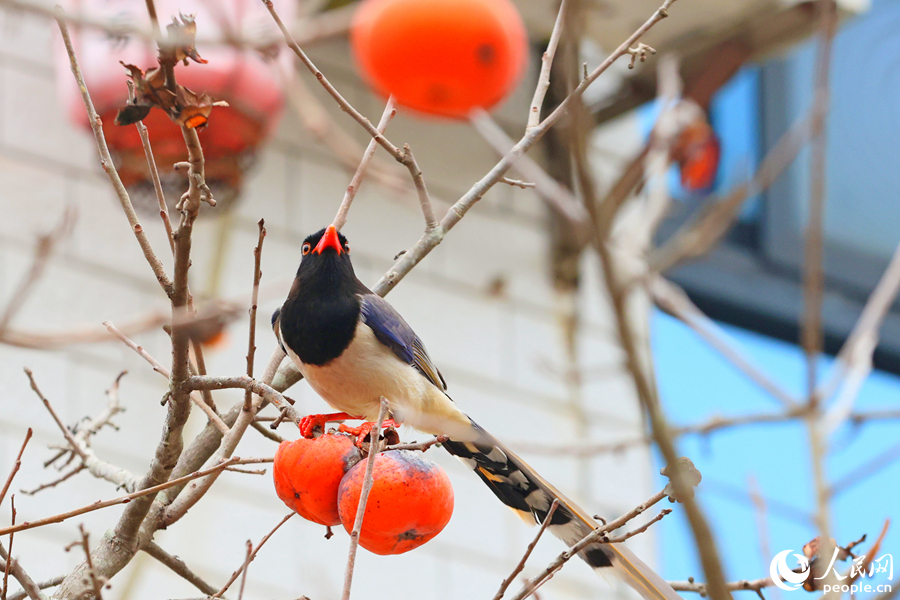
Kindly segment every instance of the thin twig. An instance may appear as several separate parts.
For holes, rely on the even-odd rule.
[[[88,467],[83,463],[77,467],[54,480],[40,485],[30,490],[21,489],[20,492],[29,495],[34,495],[42,490],[50,488],[62,483]]]
[[[247,547],[247,552],[245,560],[241,569],[242,574],[241,578],[241,582],[239,587],[239,591],[238,600],[241,600],[243,596],[249,564],[252,559],[252,554],[253,546],[251,541],[248,539],[246,543]]]
[[[127,346],[141,356],[144,360],[150,364],[154,371],[167,378],[170,376],[169,370],[160,363],[153,357],[141,346],[137,344],[118,329],[112,322],[107,320],[102,322],[108,331]]]
[[[84,529],[83,524],[79,524],[79,530],[82,539],[81,544],[86,557],[87,568],[94,594],[93,598],[96,600],[102,600],[102,589],[103,585],[96,572],[91,556],[91,552],[87,530]]]
[[[33,430],[29,427],[27,430],[26,435],[10,473],[0,492],[0,504],[1,504],[15,476],[21,467],[22,457],[26,446],[30,440],[33,434]]]
[[[9,571],[23,587],[23,592],[32,600],[48,600],[41,592],[41,587],[49,587],[49,585],[39,587],[24,570],[21,565],[8,554],[4,547],[0,543],[0,557],[6,562],[4,569],[9,565]],[[11,600],[15,597],[22,597],[19,592],[6,600]]]
[[[248,565],[253,561],[261,548],[276,531],[285,523],[297,513],[292,512],[287,515],[267,534],[263,537],[258,545],[254,548],[252,544],[248,540],[248,554],[246,559],[242,565],[238,570],[234,571],[229,579],[222,588],[213,594],[212,598],[220,598],[239,576],[243,575],[245,578]],[[241,587],[243,589],[243,577]]]
[[[0,600],[6,600],[8,592],[8,580],[11,566],[13,562],[13,548],[14,534],[10,532],[9,539],[9,543],[8,558],[4,567],[3,580],[2,594],[0,594]],[[15,526],[16,516],[16,511],[14,501],[15,493],[11,497],[11,524]]]
[[[540,573],[525,584],[522,588],[511,600],[523,600],[532,594],[544,583],[551,578],[573,557],[590,544],[602,541],[606,534],[619,528],[667,496],[664,491],[660,491],[642,504],[616,519],[598,527],[560,554],[543,569]]]
[[[580,228],[579,234],[586,236],[584,229],[589,217],[583,205],[579,203],[573,194],[545,171],[541,166],[527,155],[519,157],[514,169],[533,182],[530,186],[536,188],[542,200],[572,223],[573,227]],[[473,127],[492,148],[501,156],[508,152],[514,143],[488,113],[482,109],[474,109],[470,115],[470,122]],[[508,183],[513,180],[503,181],[508,178],[502,177],[499,182]]]
[[[500,183],[504,183],[511,186],[518,187],[525,189],[531,189],[536,188],[536,183],[513,179],[507,177],[503,177],[500,179]]]
[[[64,577],[60,575],[40,582],[30,582],[31,586],[17,592],[7,597],[7,600],[23,600],[30,597],[34,600],[46,600],[45,596],[40,591],[44,589],[57,586],[63,581]],[[19,565],[13,560],[14,569]],[[20,579],[20,584],[22,583]]]
[[[174,234],[164,193],[159,175],[158,168],[153,153],[149,138],[148,130],[143,121],[139,121],[134,124],[140,137],[157,199],[159,208],[159,214],[164,227],[172,254],[175,254]],[[134,82],[130,80],[126,81],[129,92],[129,98],[133,99]]]
[[[337,230],[341,230],[346,222],[349,209],[358,191],[377,146],[377,141],[373,137],[367,145],[362,158],[346,190],[341,203],[332,223]],[[376,129],[383,134],[389,122],[396,114],[396,102],[394,97],[390,95]]]
[[[667,515],[671,513],[673,509],[665,508],[660,511],[657,515],[644,524],[637,528],[622,535],[600,540],[604,543],[620,543],[646,531],[654,524],[658,522]]]
[[[87,455],[74,438],[70,430],[63,424],[50,403],[37,386],[31,370],[26,366],[24,370],[30,382],[32,390],[36,393],[40,400],[44,403],[45,407],[51,415],[60,430],[71,447],[73,452],[79,456],[83,461],[87,461]]]
[[[129,196],[116,170],[103,133],[102,122],[95,109],[77,61],[65,21],[67,17],[61,7],[57,6],[55,10],[56,18],[70,62],[70,66],[80,90],[88,115],[101,160],[101,165],[110,180],[134,234],[148,263],[161,287],[170,298],[173,293],[173,284],[166,273],[162,264],[153,249],[140,223]]]
[[[555,498],[544,520],[531,543],[527,547],[524,554],[519,562],[508,577],[503,580],[493,600],[499,600],[502,598],[509,586],[518,574],[523,570],[525,565],[533,550],[536,546],[544,532],[551,522],[552,517],[559,505],[559,499]]]
[[[441,435],[425,442],[418,443],[396,444],[385,447],[382,451],[401,450],[424,451],[437,444],[443,443],[449,441],[449,436]]]
[[[370,430],[370,448],[366,466],[364,478],[353,525],[350,537],[350,544],[342,594],[342,600],[349,600],[357,550],[360,533],[363,522],[367,500],[374,481],[374,467],[378,451],[378,443],[382,425],[388,413],[388,404],[386,399],[382,396],[378,417],[374,427]]]
[[[254,369],[256,322],[260,280],[262,275],[261,270],[261,255],[264,239],[266,235],[265,222],[263,218],[258,221],[258,243],[253,252],[254,256],[254,270],[253,285],[251,299],[251,305],[249,311],[249,326],[247,364],[247,375],[252,378]],[[249,411],[251,407],[252,392],[248,388],[245,392],[243,411]]]
[[[43,526],[54,523],[59,523],[76,516],[119,504],[126,504],[135,499],[155,494],[161,491],[223,470],[227,467],[238,463],[240,459],[236,456],[211,468],[193,473],[158,485],[106,501],[99,501],[83,507],[41,519],[23,522],[17,525],[0,529],[0,536],[16,532]]]
[[[426,233],[436,228],[438,224],[422,172],[416,161],[409,144],[404,144],[402,152],[404,157],[400,162],[407,167],[413,180],[417,193],[425,222],[425,229]]]
[[[126,336],[109,321],[104,321],[103,324],[111,334],[137,353],[149,363],[156,372],[168,379],[171,375],[170,371],[149,354],[145,349]],[[229,428],[222,420],[213,407],[202,398],[194,394],[190,394],[191,401],[206,414],[208,418],[223,434],[227,432]]]
[[[726,583],[726,589],[730,591],[754,591],[759,593],[762,589],[773,585],[772,579],[767,577],[755,580],[744,580]],[[698,582],[690,581],[671,581],[667,583],[677,592],[693,592],[705,597],[709,594],[707,584]]]
[[[816,524],[822,544],[819,551],[830,556],[829,545],[833,545],[830,531],[829,488],[824,463],[828,445],[827,434],[821,426],[820,418],[821,412],[820,399],[817,394],[817,365],[823,344],[821,313],[824,292],[823,243],[826,149],[825,120],[829,103],[829,79],[832,45],[837,23],[837,10],[833,0],[819,0],[819,42],[817,52],[812,115],[814,136],[811,142],[810,185],[810,203],[805,236],[804,261],[804,311],[801,326],[801,340],[807,360],[807,427],[810,443],[810,454],[817,509],[815,515]],[[825,574],[824,584],[837,584],[834,570]]]
[[[193,585],[199,590],[205,594],[214,594],[217,590],[197,575],[178,557],[170,554],[164,550],[154,542],[150,541],[141,548],[144,552],[151,556],[175,573]]]
[[[539,125],[541,112],[545,96],[549,87],[552,64],[566,18],[566,13],[568,5],[568,0],[561,0],[555,23],[546,49],[542,56],[541,68],[527,119],[526,131]]]
[[[282,32],[287,44],[330,95],[334,98],[343,111],[347,113],[363,127],[369,134],[373,138],[399,162],[403,162],[402,151],[387,140],[382,133],[377,130],[375,126],[346,100],[330,82],[300,47],[279,16],[271,0],[262,0],[277,25]]]

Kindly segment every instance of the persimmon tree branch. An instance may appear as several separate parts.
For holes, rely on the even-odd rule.
[[[350,535],[350,543],[343,585],[342,600],[349,600],[355,564],[356,555],[368,497],[374,482],[374,468],[378,452],[379,440],[383,423],[388,413],[388,400],[382,397],[380,403],[379,413],[375,425],[370,432],[370,439],[369,454],[354,520]]]
[[[116,170],[105,139],[102,122],[95,109],[76,58],[66,23],[67,17],[61,7],[56,7],[56,18],[70,62],[70,66],[80,90],[100,156],[102,166],[116,193],[117,197],[144,255],[163,291],[170,297],[174,292],[173,284],[166,273],[161,262],[155,253],[138,218],[127,191]]]
[[[217,473],[234,464],[239,463],[239,457],[234,457],[211,468],[193,473],[184,477],[174,479],[152,487],[142,489],[136,492],[105,501],[100,501],[66,512],[32,521],[27,521],[0,529],[0,536],[44,526],[49,524],[60,523],[70,518],[119,504],[130,504],[132,501],[154,495],[163,490],[200,478]]]
[[[377,147],[377,141],[373,137],[367,146],[358,166],[346,190],[341,203],[332,223],[337,230],[341,230],[346,222],[349,209],[358,191]],[[392,95],[387,102],[381,118],[377,126],[377,131],[383,134],[392,118],[396,115],[396,102]]]
[[[287,515],[268,533],[260,540],[259,544],[254,547],[251,542],[249,552],[246,560],[238,570],[234,571],[228,581],[217,591],[213,593],[212,598],[221,598],[222,596],[234,582],[238,576],[245,575],[250,562],[254,560],[259,551],[269,538],[285,523],[297,513],[292,512]]]

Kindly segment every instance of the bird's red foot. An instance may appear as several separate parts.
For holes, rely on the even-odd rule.
[[[306,438],[314,438],[316,428],[321,432],[324,432],[325,424],[332,421],[338,421],[346,419],[358,419],[361,417],[355,417],[343,412],[339,413],[321,414],[306,415],[300,419],[299,428],[302,436]]]
[[[362,444],[367,441],[370,435],[371,431],[375,426],[375,422],[366,422],[357,427],[351,427],[341,424],[338,429],[341,432],[347,433],[358,436],[356,442],[357,447],[362,447]],[[401,424],[392,419],[388,419],[383,422],[382,430],[399,427]]]

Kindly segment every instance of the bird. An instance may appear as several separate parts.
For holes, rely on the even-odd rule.
[[[299,423],[302,435],[309,437],[327,422],[348,419],[377,420],[383,398],[387,399],[391,420],[426,433],[450,437],[442,446],[474,471],[500,501],[530,524],[544,523],[555,499],[559,501],[547,529],[569,546],[581,540],[599,525],[588,513],[566,497],[493,436],[471,419],[448,395],[446,382],[413,329],[387,301],[370,290],[354,274],[347,238],[332,225],[306,237],[301,247],[301,262],[286,301],[272,316],[272,325],[279,344],[310,385],[337,413],[304,417]],[[594,569],[603,573],[613,571],[646,600],[681,600],[670,585],[631,552],[619,544],[592,544],[584,548],[578,555]]]

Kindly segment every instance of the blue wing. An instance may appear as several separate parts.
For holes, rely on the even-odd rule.
[[[431,360],[423,344],[413,330],[389,303],[379,296],[371,293],[360,294],[362,319],[373,331],[379,341],[389,348],[402,360],[415,368],[432,383],[440,389],[445,390],[446,386],[442,376]]]

